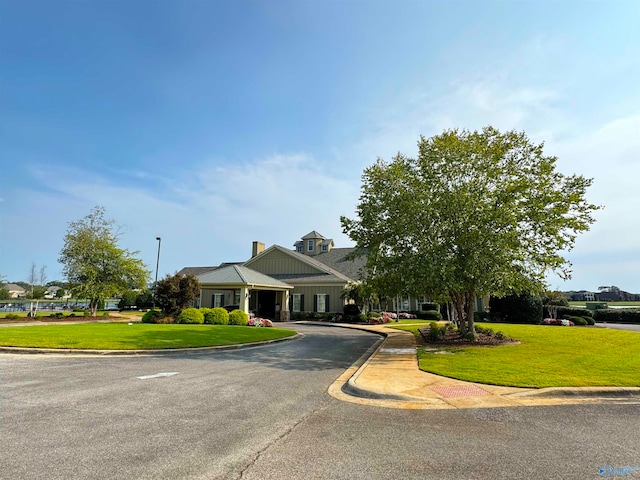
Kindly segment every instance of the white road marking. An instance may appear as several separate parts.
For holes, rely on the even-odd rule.
[[[172,376],[177,374],[180,372],[163,372],[152,375],[141,376],[135,377],[142,380],[147,379],[155,378],[166,377]]]

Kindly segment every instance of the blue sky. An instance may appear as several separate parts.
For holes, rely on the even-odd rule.
[[[314,228],[341,246],[353,245],[340,229],[339,215],[353,216],[363,169],[380,157],[388,159],[399,151],[414,156],[419,135],[432,136],[448,128],[478,129],[485,125],[525,131],[532,140],[545,143],[545,153],[558,156],[558,170],[595,178],[588,199],[604,206],[590,232],[582,235],[567,256],[573,263],[574,278],[566,282],[550,276],[551,288],[592,290],[607,284],[640,294],[640,3],[636,1],[340,1],[0,1],[0,273],[10,281],[26,280],[32,262],[47,267],[48,280],[62,279],[58,256],[68,222],[82,218],[97,204],[123,227],[120,246],[136,251],[154,272],[159,235],[162,239],[159,276],[192,266],[248,259],[253,241],[289,246]]]

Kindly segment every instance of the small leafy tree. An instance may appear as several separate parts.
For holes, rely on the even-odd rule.
[[[568,307],[569,303],[566,297],[562,292],[558,291],[546,291],[542,296],[542,302],[544,307],[549,312],[550,318],[557,319],[558,311],[558,307]]]
[[[81,220],[70,222],[64,240],[64,245],[60,253],[59,261],[76,297],[88,299],[91,316],[95,316],[100,303],[113,296],[135,288],[143,288],[150,278],[150,274],[141,259],[135,258],[136,253],[118,247],[118,233],[114,220],[105,218],[104,207],[96,206]]]
[[[379,293],[389,296],[404,293],[449,297],[456,311],[456,316],[463,333],[474,331],[474,303],[476,296],[528,291],[538,292],[543,289],[545,276],[550,270],[565,278],[570,278],[570,263],[561,255],[572,248],[578,234],[587,230],[594,221],[592,213],[602,207],[588,203],[584,195],[592,180],[579,175],[566,176],[556,170],[556,158],[543,154],[543,146],[532,143],[525,134],[513,131],[502,133],[490,126],[481,131],[451,130],[430,138],[420,137],[418,144],[418,156],[413,159],[399,153],[390,163],[380,159],[363,173],[360,201],[356,207],[357,219],[341,218],[343,230],[367,256],[367,275],[386,288]]]
[[[5,279],[4,275],[0,275],[0,300],[5,300],[10,298],[10,294],[8,289],[6,288],[5,283]]]
[[[168,275],[163,279],[158,281],[155,288],[155,296],[156,304],[162,311],[168,315],[178,316],[182,310],[186,308],[199,297],[201,286],[197,278],[193,274],[183,275],[176,274],[172,275]]]

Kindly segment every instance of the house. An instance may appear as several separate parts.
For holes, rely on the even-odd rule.
[[[12,298],[23,298],[26,294],[26,293],[25,289],[20,286],[16,284],[10,283],[6,284],[2,287],[9,291],[9,297]]]
[[[355,248],[336,248],[334,241],[313,230],[293,244],[293,249],[277,245],[266,248],[263,242],[253,241],[251,258],[244,262],[231,262],[209,267],[185,267],[177,274],[194,274],[201,283],[199,306],[208,308],[217,307],[233,307],[265,317],[287,322],[293,313],[303,312],[328,313],[342,313],[346,301],[340,297],[348,282],[361,280],[366,260],[366,255],[351,259],[350,255],[355,252]],[[394,299],[388,307],[399,310],[424,310],[423,305],[429,301],[425,296]]]

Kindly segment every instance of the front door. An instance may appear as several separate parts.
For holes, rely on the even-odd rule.
[[[258,301],[257,316],[265,318],[274,319],[275,317],[276,291],[260,290],[258,296]]]

